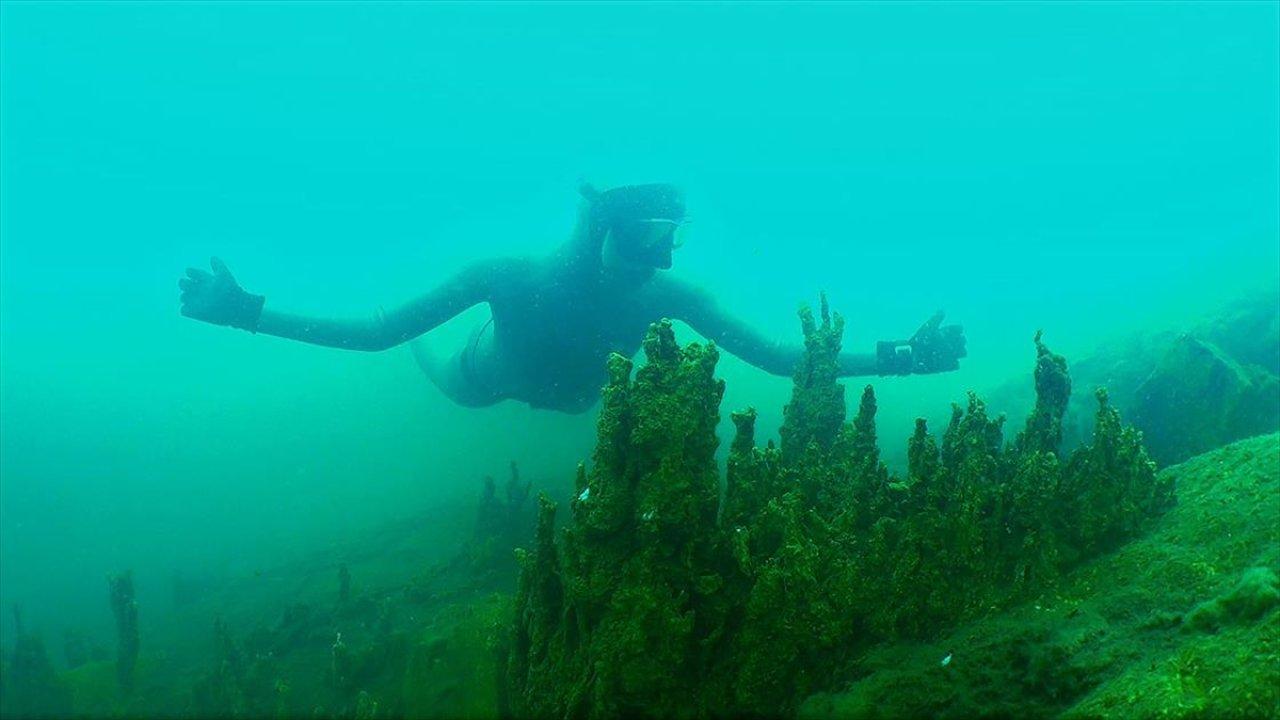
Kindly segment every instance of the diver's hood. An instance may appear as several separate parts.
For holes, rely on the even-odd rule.
[[[685,206],[682,194],[673,184],[659,183],[620,186],[601,192],[585,182],[578,190],[586,201],[581,219],[584,223],[577,234],[575,256],[594,265],[599,263],[605,238],[612,231],[638,223],[658,225],[662,224],[679,226],[685,219]],[[671,268],[673,243],[624,242],[615,247],[619,254],[636,263],[660,269]],[[634,233],[626,233],[634,240]]]
[[[680,222],[685,216],[685,206],[682,194],[674,185],[662,183],[652,183],[616,187],[597,194],[592,198],[593,210],[599,220],[610,227],[618,222],[659,219]]]

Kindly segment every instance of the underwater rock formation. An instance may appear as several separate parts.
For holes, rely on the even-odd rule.
[[[1269,291],[1247,296],[1227,305],[1215,313],[1213,317],[1195,327],[1192,332],[1194,336],[1213,344],[1238,363],[1247,366],[1255,366],[1274,376],[1280,375],[1280,290],[1274,288]]]
[[[97,662],[105,660],[108,656],[106,649],[94,642],[92,638],[83,630],[78,628],[69,628],[64,631],[64,657],[68,669],[73,669],[92,661]]]
[[[820,298],[820,326],[815,321],[808,306],[799,310],[805,346],[805,351],[793,375],[793,393],[791,401],[784,407],[784,422],[779,432],[784,458],[798,458],[812,442],[824,449],[829,448],[839,431],[846,412],[844,386],[837,382],[839,375],[838,359],[843,331],[844,321],[838,313],[832,316],[826,298],[824,294]]]
[[[482,495],[477,512],[475,528],[475,541],[478,553],[499,557],[504,561],[509,559],[511,550],[527,536],[532,527],[532,515],[526,508],[532,486],[531,482],[521,480],[517,464],[513,460],[509,466],[509,475],[504,488],[504,497],[500,499],[497,494],[496,483],[491,476],[485,476]]]
[[[134,592],[132,571],[127,571],[108,577],[110,601],[117,627],[117,654],[116,665],[118,682],[121,690],[126,692],[132,688],[134,672],[137,663],[139,648],[139,637],[137,607]]]
[[[1006,611],[974,618],[922,643],[880,645],[859,658],[840,690],[811,697],[802,705],[800,717],[823,718],[1017,717],[1117,718],[1272,718],[1280,716],[1280,592],[1275,584],[1280,552],[1280,434],[1242,441],[1160,472],[1164,483],[1178,485],[1179,500],[1144,536],[1080,566]]]
[[[1250,568],[1243,573],[1239,582],[1225,593],[1201,604],[1188,613],[1185,619],[1186,626],[1191,629],[1212,632],[1228,624],[1245,624],[1263,617],[1270,611],[1280,605],[1280,582],[1275,571],[1264,566]]]
[[[243,686],[245,666],[243,649],[235,641],[221,616],[214,620],[213,639],[212,668],[208,674],[197,682],[193,690],[194,705],[200,712],[212,716],[236,717],[244,715],[246,700]]]
[[[280,717],[284,715],[289,687],[280,677],[280,673],[275,655],[254,650],[252,641],[238,642],[227,623],[220,617],[214,619],[212,639],[211,667],[195,683],[192,689],[192,710],[195,715],[203,717]]]
[[[57,718],[69,716],[72,709],[70,693],[66,685],[58,676],[48,656],[42,638],[24,627],[20,608],[15,605],[12,609],[14,625],[14,643],[11,656],[0,665],[0,716],[8,718]]]
[[[1244,298],[1214,311],[1205,322],[1170,330],[1144,331],[1106,343],[1094,354],[1073,363],[1072,374],[1077,388],[1107,387],[1111,403],[1142,433],[1148,453],[1160,466],[1170,465],[1242,438],[1280,430],[1280,297],[1273,292]],[[1064,445],[1069,449],[1088,441],[1094,406],[1087,395],[1070,400],[1063,424]],[[987,398],[1016,410],[1028,403],[1031,388],[1019,380],[994,389]]]
[[[409,592],[414,599],[430,602],[482,592],[498,591],[511,594],[519,569],[513,551],[524,542],[533,531],[535,516],[528,503],[533,482],[521,480],[517,464],[512,460],[502,499],[498,496],[496,483],[491,476],[485,477],[470,541],[454,556],[433,566],[416,578]]]
[[[806,695],[829,688],[860,652],[879,642],[934,637],[963,619],[1047,587],[1069,568],[1133,536],[1172,502],[1172,486],[1158,479],[1136,432],[1123,426],[1101,392],[1094,440],[1067,458],[1057,456],[1070,385],[1065,362],[1037,338],[1036,407],[1016,443],[1003,443],[1003,418],[990,418],[982,401],[971,394],[965,407],[957,406],[939,445],[922,420],[910,440],[908,477],[893,477],[881,462],[875,438],[875,391],[866,386],[853,421],[846,424],[844,390],[835,380],[843,321],[823,301],[819,324],[807,309],[800,313],[806,351],[797,371],[778,447],[755,447],[753,410],[736,413],[723,502],[719,502],[715,434],[724,384],[714,378],[715,345],[676,346],[669,322],[654,324],[644,342],[647,363],[634,374],[627,358],[611,357],[592,468],[579,468],[571,517],[557,543],[554,504],[543,497],[534,548],[519,555],[522,568],[507,675],[510,712],[526,717],[695,716],[790,712]]]
[[[906,472],[890,473],[879,458],[874,388],[846,397],[822,369],[839,347],[838,316],[822,311],[802,320],[811,352],[786,413],[786,447],[758,439],[754,410],[735,412],[723,488],[714,463],[721,393],[712,346],[677,347],[667,325],[653,327],[642,368],[614,358],[592,466],[581,466],[557,529],[555,504],[542,497],[528,517],[532,546],[478,573],[483,525],[504,528],[500,483],[486,483],[474,529],[465,515],[452,533],[426,532],[412,548],[380,533],[374,546],[299,563],[288,600],[268,592],[269,616],[240,588],[194,610],[233,619],[180,656],[189,622],[147,641],[165,650],[139,659],[135,690],[119,692],[113,662],[89,663],[61,674],[77,716],[577,717],[622,715],[753,716],[846,714],[858,717],[985,716],[1265,716],[1276,704],[1280,614],[1275,572],[1280,569],[1274,436],[1154,474],[1137,433],[1123,425],[1110,397],[1089,392],[1097,434],[1069,455],[1059,440],[1072,383],[1064,360],[1037,341],[1034,409],[1006,443],[1006,422],[975,395],[965,399],[939,434],[921,420],[908,440]],[[434,551],[442,561],[417,582],[388,576]],[[0,701],[11,702],[11,658],[5,653]],[[340,603],[343,564],[358,580]],[[516,602],[509,595],[515,567],[522,568]],[[395,532],[420,533],[416,519]],[[526,487],[513,472],[514,499]]]
[[[1274,430],[1280,423],[1280,380],[1259,366],[1239,364],[1211,342],[1184,335],[1177,338],[1160,359],[1150,374],[1135,390],[1133,418],[1144,430],[1152,455],[1162,460],[1176,460],[1221,446],[1232,440]]]
[[[338,575],[338,601],[340,605],[344,605],[350,601],[351,597],[351,580],[350,571],[348,565],[344,563],[339,566]]]
[[[1034,375],[1036,402],[1023,433],[1017,438],[1017,447],[1022,452],[1056,453],[1062,440],[1062,421],[1067,409],[1071,390],[1071,382],[1067,370],[1065,358],[1052,352],[1042,341],[1042,332],[1037,332],[1034,339],[1037,350],[1037,363]]]
[[[725,608],[716,529],[719,478],[715,461],[716,427],[723,383],[712,376],[719,353],[712,346],[677,347],[669,321],[653,326],[643,344],[648,363],[631,378],[631,361],[613,355],[598,424],[599,439],[591,472],[579,471],[572,520],[559,549],[554,539],[555,506],[542,497],[534,552],[521,554],[522,572],[517,598],[517,624],[509,671],[515,713],[532,716],[671,714],[685,701],[704,693]]]

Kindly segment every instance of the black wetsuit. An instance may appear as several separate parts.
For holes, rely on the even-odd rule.
[[[630,357],[639,349],[648,325],[664,317],[683,321],[726,351],[767,372],[778,375],[790,375],[802,353],[801,345],[776,342],[725,311],[709,293],[657,269],[670,267],[673,245],[668,238],[648,246],[625,240],[617,245],[645,262],[605,262],[606,238],[628,227],[643,236],[647,223],[668,223],[684,214],[681,202],[671,187],[651,184],[589,194],[572,239],[552,254],[539,258],[495,258],[472,263],[434,289],[395,310],[362,320],[339,320],[287,314],[266,306],[264,297],[243,291],[220,260],[212,260],[213,273],[191,267],[180,281],[183,314],[196,319],[325,346],[364,351],[385,350],[423,335],[470,307],[486,303],[492,315],[454,355],[437,358],[417,347],[414,354],[433,381],[452,399],[467,406],[485,406],[508,398],[538,407],[578,413],[592,407],[606,378],[606,360],[614,352]],[[900,374],[954,370],[965,349],[958,325],[939,330],[940,313],[907,342],[880,344],[874,354],[841,353],[840,364],[843,375]]]
[[[801,348],[774,343],[741,322],[725,314],[707,294],[681,280],[658,273],[640,284],[631,279],[613,279],[578,275],[545,260],[501,260],[488,264],[487,275],[497,280],[489,283],[484,295],[493,317],[474,333],[468,343],[439,370],[428,374],[455,400],[466,405],[485,405],[508,397],[524,401],[535,407],[579,413],[593,406],[606,379],[606,359],[613,352],[630,358],[639,348],[648,324],[663,318],[681,319],[729,352],[769,372],[783,376],[793,371]],[[844,363],[850,374],[875,373],[875,357],[849,355]]]
[[[425,359],[438,367],[425,368],[442,390],[461,405],[484,406],[507,398],[523,401],[534,407],[582,413],[593,405],[606,378],[606,361],[611,352],[631,357],[639,348],[648,324],[663,318],[680,319],[733,355],[772,374],[790,375],[801,352],[800,346],[776,343],[722,310],[710,294],[684,281],[652,269],[610,270],[601,261],[601,239],[580,228],[573,239],[558,251],[544,258],[499,258],[475,262],[432,291],[398,309],[366,321],[319,320],[263,311],[257,331],[345,349],[383,350],[423,334],[473,305],[487,303],[492,315],[456,354],[442,361]],[[842,370],[849,375],[876,373],[875,355],[842,355]]]

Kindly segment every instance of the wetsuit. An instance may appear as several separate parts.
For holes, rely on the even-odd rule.
[[[474,305],[486,302],[492,314],[454,355],[438,359],[419,346],[414,354],[432,380],[453,400],[466,406],[485,406],[508,398],[538,407],[580,413],[593,406],[606,379],[606,359],[614,352],[630,357],[639,349],[648,324],[663,318],[679,319],[729,353],[771,374],[790,375],[802,353],[801,346],[776,342],[725,311],[708,292],[655,269],[670,265],[670,253],[654,267],[610,265],[601,259],[610,221],[588,200],[572,239],[549,256],[538,258],[495,258],[472,263],[436,288],[397,309],[362,320],[334,320],[285,314],[264,306],[264,300],[241,290],[221,263],[215,260],[213,275],[191,269],[183,282],[183,314],[203,320],[330,347],[369,351],[384,350],[420,336]],[[875,354],[842,353],[840,360],[843,375],[900,374]],[[212,297],[218,283],[231,285],[230,299]]]

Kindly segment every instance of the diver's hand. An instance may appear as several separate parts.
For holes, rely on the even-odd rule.
[[[953,371],[959,368],[959,359],[966,356],[966,342],[961,325],[941,326],[945,313],[940,310],[918,330],[909,342],[912,349],[913,374],[927,374]]]
[[[181,315],[214,324],[234,327],[256,332],[265,299],[262,295],[251,294],[242,289],[221,260],[213,256],[210,263],[213,273],[195,268],[188,268],[185,276],[178,281],[181,292]]]
[[[880,341],[877,346],[877,372],[882,375],[928,374],[952,371],[959,368],[959,359],[967,355],[962,327],[958,325],[942,326],[942,321],[945,316],[944,311],[939,311],[921,326],[908,341]]]

